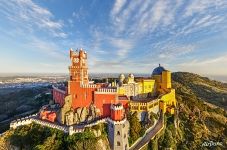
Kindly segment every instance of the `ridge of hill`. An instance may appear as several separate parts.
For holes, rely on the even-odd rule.
[[[173,83],[174,87],[177,91],[178,94],[182,89],[179,89],[179,87],[181,87],[189,91],[187,92],[190,93],[196,96],[200,99],[204,101],[221,107],[225,109],[227,109],[227,83],[223,83],[218,81],[212,80],[208,79],[210,78],[200,76],[200,75],[195,74],[186,72],[176,72],[172,74]]]
[[[170,148],[174,149],[189,150],[200,149],[204,150],[213,149],[227,149],[227,111],[226,113],[227,103],[226,101],[227,97],[227,84],[212,80],[206,77],[203,77],[196,74],[185,72],[176,72],[172,74],[172,80],[173,88],[176,89],[177,107],[176,115],[174,116],[168,115],[170,114],[165,115],[165,129],[151,141],[145,149],[150,150],[150,149],[154,150]]]

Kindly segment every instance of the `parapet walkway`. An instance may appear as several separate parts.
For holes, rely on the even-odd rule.
[[[145,136],[143,136],[141,140],[140,140],[135,144],[132,145],[129,150],[139,150],[147,144],[148,144],[151,139],[152,139],[163,129],[164,125],[164,119],[163,114],[161,114],[159,119],[153,129],[147,132]]]
[[[19,126],[31,124],[32,122],[45,126],[52,128],[54,128],[63,131],[63,132],[68,134],[71,135],[75,133],[83,132],[86,127],[91,127],[101,123],[105,123],[112,122],[114,124],[120,124],[126,121],[126,118],[121,121],[113,121],[109,118],[101,118],[97,120],[91,122],[87,124],[79,125],[73,125],[69,126],[61,125],[58,123],[54,123],[44,120],[39,119],[38,114],[34,114],[20,119],[15,120],[10,123],[10,128],[14,128],[14,129],[18,127]]]

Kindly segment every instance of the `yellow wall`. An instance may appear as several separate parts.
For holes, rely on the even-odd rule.
[[[117,91],[119,95],[125,95],[125,88],[123,87],[118,87]]]
[[[167,105],[176,105],[175,93],[175,89],[171,89],[170,92],[164,95],[159,99],[163,100]]]
[[[134,78],[130,77],[128,77],[128,83],[134,83]]]
[[[153,75],[152,77],[155,81],[155,86],[154,87],[156,88],[155,91],[160,92],[161,92],[161,84],[162,86],[161,81],[161,75]]]
[[[138,82],[139,86],[139,94],[149,93],[153,93],[155,90],[154,86],[155,88],[155,80],[147,79],[143,79],[145,80],[142,80]]]
[[[152,109],[153,108],[157,106],[158,104],[159,106],[159,100],[152,100],[154,101],[146,102],[130,102],[130,111],[133,112],[137,111],[138,112],[147,111],[151,111]]]
[[[143,93],[153,93],[154,91],[155,80],[144,80],[143,87]]]
[[[164,95],[160,98],[162,100],[163,104],[160,103],[160,109],[162,109],[165,114],[166,110],[172,114],[174,113],[174,108],[172,107],[176,106],[175,90],[176,89],[171,89],[170,92]]]
[[[138,91],[139,94],[143,93],[143,82],[138,82],[139,86],[139,93]]]
[[[163,71],[162,74],[162,86],[164,89],[168,89],[171,88],[171,72],[169,71]]]

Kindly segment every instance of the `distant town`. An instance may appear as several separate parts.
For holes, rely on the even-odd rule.
[[[17,89],[23,88],[27,88],[40,87],[49,86],[56,83],[62,82],[66,82],[68,79],[69,78],[67,74],[55,74],[57,75],[49,74],[31,74],[27,73],[29,74],[14,75],[16,74],[0,74],[0,89],[15,88],[19,88]],[[88,77],[92,80],[95,79],[103,79],[112,77],[113,78],[117,78],[119,74],[120,73],[90,73],[92,74]],[[149,76],[149,74],[134,74],[137,76],[145,77]]]

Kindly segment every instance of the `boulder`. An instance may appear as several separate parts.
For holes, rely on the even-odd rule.
[[[73,110],[68,111],[65,115],[66,115],[66,125],[69,125],[67,126],[72,125],[74,124],[74,114]]]
[[[80,115],[80,122],[84,122],[85,121],[88,114],[87,109],[86,107],[83,107]]]

